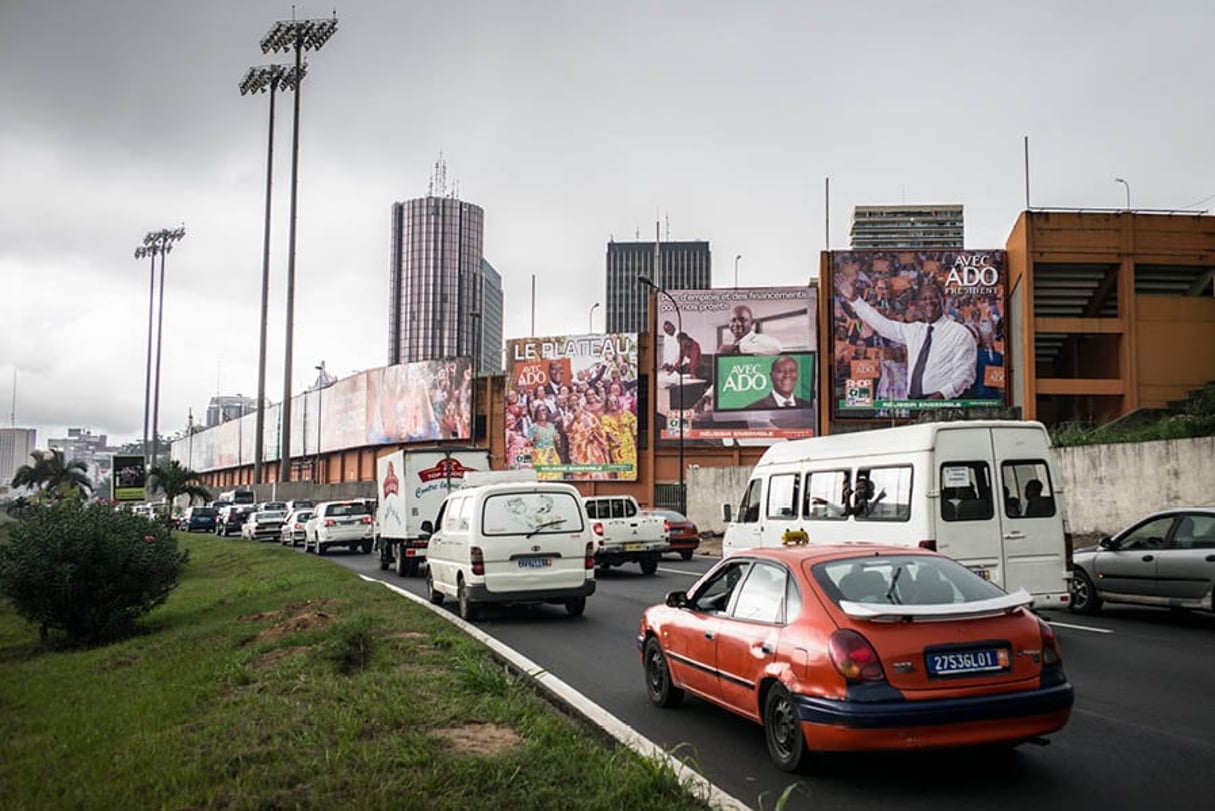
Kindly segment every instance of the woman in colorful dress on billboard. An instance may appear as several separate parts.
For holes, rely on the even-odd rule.
[[[533,424],[529,427],[527,436],[533,448],[532,465],[537,471],[537,479],[561,479],[561,474],[556,471],[540,471],[541,466],[559,466],[561,462],[557,446],[558,440],[558,429],[550,420],[550,409],[541,401],[535,408]]]
[[[611,461],[616,464],[625,464],[635,469],[637,458],[635,438],[637,429],[636,415],[625,409],[619,397],[614,394],[609,394],[607,402],[607,412],[599,419],[608,440]]]

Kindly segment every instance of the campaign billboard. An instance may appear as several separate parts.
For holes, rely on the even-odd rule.
[[[365,425],[367,444],[405,443],[449,439],[469,440],[471,436],[472,361],[469,357],[413,362],[367,371]],[[322,448],[334,447],[322,440]],[[328,396],[324,406],[329,409]]]
[[[830,388],[833,418],[910,417],[914,412],[941,408],[1000,407],[1005,404],[1004,358],[1006,258],[1003,250],[837,251],[830,255],[831,343]]]
[[[637,333],[612,333],[512,339],[506,342],[505,441],[507,466],[512,469],[534,469],[539,479],[568,480],[637,480]]]
[[[759,445],[816,435],[818,422],[816,389],[817,359],[817,290],[813,287],[767,287],[673,291],[657,297],[657,338],[655,348],[656,419],[658,442],[669,445],[683,443],[705,445],[740,444]]]
[[[112,466],[113,498],[118,501],[144,501],[146,497],[146,478],[145,461],[142,456],[117,454],[112,457]]]

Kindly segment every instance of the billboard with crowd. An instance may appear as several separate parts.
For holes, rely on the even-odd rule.
[[[505,383],[505,453],[507,466],[512,469],[534,469],[539,479],[576,480],[637,480],[637,333],[614,333],[522,338],[507,340]]]
[[[361,427],[366,430],[366,444],[406,443],[449,439],[469,440],[471,436],[473,366],[469,356],[442,360],[420,361],[384,367],[366,372],[366,418]],[[330,446],[322,442],[322,450]],[[330,408],[326,397],[325,408]]]
[[[861,251],[833,252],[830,256],[828,293],[831,297],[832,360],[829,375],[833,418],[911,417],[915,412],[938,408],[1001,407],[1006,403],[1004,358],[1006,262],[1004,250],[940,250],[936,251]]]
[[[657,340],[655,351],[656,420],[658,441],[667,445],[683,443],[704,445],[743,444],[758,445],[816,435],[818,423],[817,380],[817,290],[813,287],[767,287],[673,291],[657,297]]]

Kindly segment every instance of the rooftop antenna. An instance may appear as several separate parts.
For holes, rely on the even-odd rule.
[[[10,414],[10,421],[11,427],[15,427],[15,414],[17,390],[17,368],[14,366],[13,375],[12,398],[12,408]]]
[[[664,216],[665,228],[664,232],[665,236],[665,241],[670,242],[670,227],[669,212]]]
[[[442,197],[447,196],[446,171],[446,165],[441,150],[439,156],[434,165],[434,170],[430,179],[428,187],[428,196],[435,197]]]

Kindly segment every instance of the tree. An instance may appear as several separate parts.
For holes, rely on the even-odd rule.
[[[211,499],[211,493],[201,485],[201,474],[183,466],[175,460],[170,460],[167,467],[154,467],[149,471],[148,488],[150,492],[158,489],[163,492],[168,502],[172,504],[179,495],[188,495],[190,505],[197,499],[205,502]]]
[[[87,472],[86,462],[76,460],[65,462],[63,451],[56,449],[49,451],[36,451],[30,455],[34,460],[34,465],[24,465],[17,469],[12,482],[13,487],[31,487],[39,491],[41,498],[48,494],[56,500],[61,500],[71,495],[77,495],[82,499],[92,492],[93,484]]]

